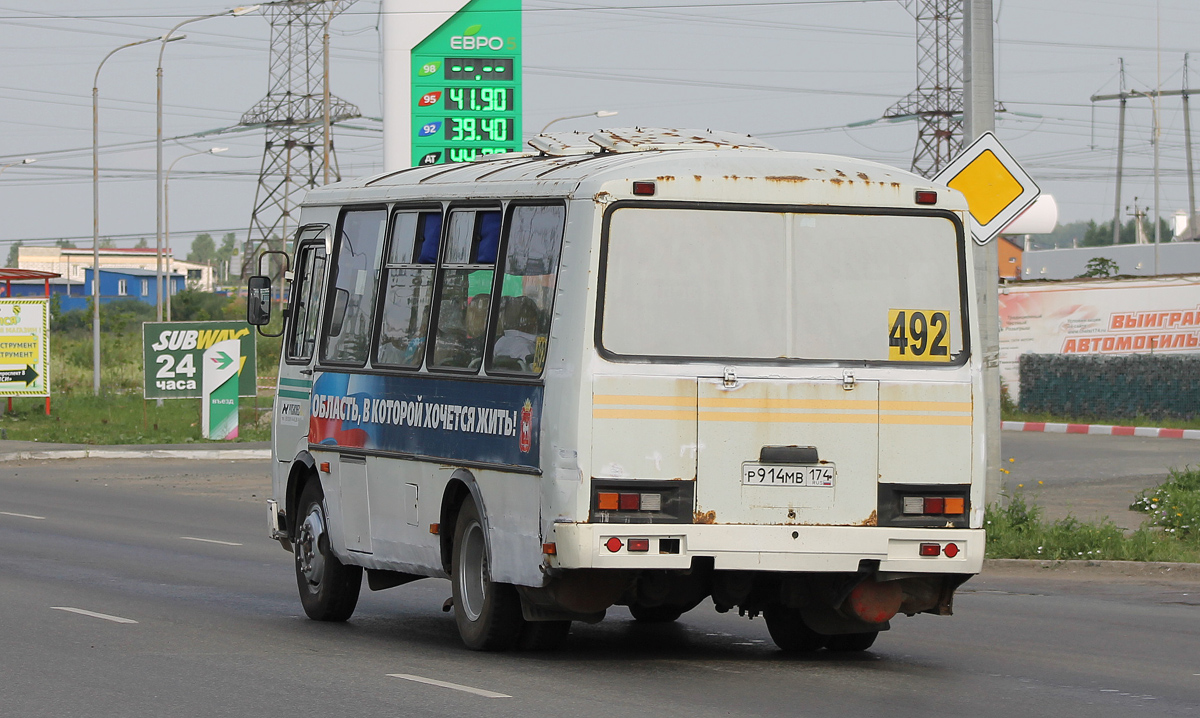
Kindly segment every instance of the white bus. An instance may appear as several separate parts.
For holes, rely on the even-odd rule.
[[[303,204],[291,273],[273,425],[273,496],[269,502],[270,534],[294,552],[300,600],[311,619],[344,622],[355,609],[364,570],[371,590],[428,577],[450,578],[454,616],[463,641],[471,649],[548,648],[562,644],[573,621],[597,622],[612,605],[624,605],[638,621],[671,621],[710,598],[714,609],[764,616],[772,638],[784,651],[866,650],[897,613],[950,615],[954,590],[982,567],[985,456],[982,365],[962,194],[895,168],[843,157],[775,151],[748,137],[723,133],[635,129],[539,136],[529,151],[449,165],[421,166],[312,190]],[[265,324],[270,304],[251,302],[250,322]],[[252,278],[252,297],[269,297],[269,279]]]

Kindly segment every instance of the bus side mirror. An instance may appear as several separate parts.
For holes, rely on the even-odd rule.
[[[248,278],[247,309],[247,322],[251,325],[260,327],[269,324],[271,317],[271,306],[272,286],[270,277],[259,275]]]

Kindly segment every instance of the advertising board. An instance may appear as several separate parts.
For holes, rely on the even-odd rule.
[[[471,161],[481,155],[521,151],[522,85],[521,3],[517,0],[472,0],[412,50],[412,161],[413,165]]]
[[[1015,401],[1019,393],[1019,357],[1023,353],[1094,355],[1173,353],[1200,353],[1200,275],[1139,279],[1104,279],[1003,285],[999,293],[1000,333],[1000,374]]]
[[[49,359],[49,299],[0,299],[0,397],[19,397],[50,396]]]
[[[203,353],[216,343],[229,340],[239,340],[241,345],[239,367],[238,396],[255,396],[257,375],[255,341],[256,334],[251,326],[243,321],[205,321],[201,322],[148,322],[143,324],[144,395],[146,399],[171,399],[202,398],[201,373]]]

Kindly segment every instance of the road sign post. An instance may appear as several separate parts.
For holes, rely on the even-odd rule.
[[[999,233],[1037,199],[1041,190],[990,131],[985,131],[933,179],[963,193],[968,203],[968,225],[974,241],[984,249],[975,252],[975,276],[979,323],[983,352],[986,462],[986,499],[989,504],[999,501],[1002,485],[1000,473],[1000,408],[998,284],[999,280],[997,251],[991,243]]]
[[[214,343],[203,352],[202,361],[202,438],[232,440],[238,438],[239,390],[239,369],[241,365],[241,342],[237,339],[230,339]]]

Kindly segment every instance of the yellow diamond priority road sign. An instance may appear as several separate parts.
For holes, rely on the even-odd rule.
[[[975,241],[982,246],[998,235],[1002,229],[1033,203],[1040,193],[1040,188],[1003,147],[993,133],[988,132],[981,136],[933,179],[963,193],[968,201],[971,230]]]

